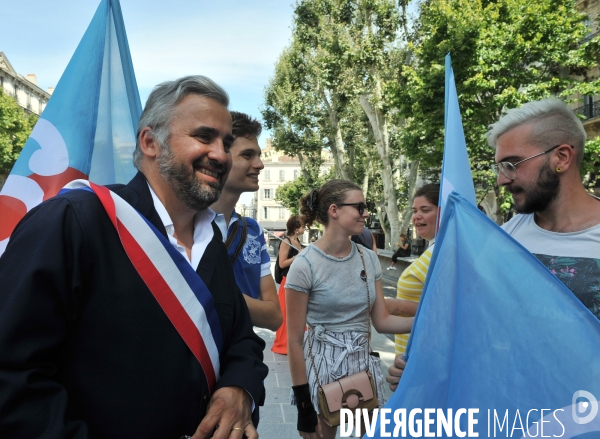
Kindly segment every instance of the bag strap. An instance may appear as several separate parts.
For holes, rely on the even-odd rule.
[[[225,245],[228,251],[231,246],[237,234],[237,233],[239,226],[239,221],[237,221],[233,224],[231,232],[227,238],[226,242],[225,240]]]
[[[239,256],[246,241],[247,237],[247,221],[244,216],[240,216],[239,219],[242,223],[243,226],[240,241],[232,258],[230,258],[232,263],[236,261]],[[236,227],[239,221],[234,224],[236,234],[238,227]],[[231,244],[231,243],[227,246],[228,250]],[[235,235],[232,233],[230,237]],[[233,243],[233,238],[232,241]]]
[[[356,248],[360,256],[365,276],[365,281],[367,293],[367,363],[367,368],[366,372],[370,377],[370,357],[371,321],[370,298],[370,292],[368,282],[367,272],[362,251],[360,250],[358,245],[353,242],[353,244]],[[310,354],[311,361],[318,387],[322,389],[315,363],[312,348],[311,336],[308,333],[309,356]],[[312,326],[308,325],[310,329],[314,335],[314,329]]]
[[[287,244],[289,242],[290,249],[291,248],[297,249],[292,245],[290,238],[286,236],[285,238],[280,241],[283,242]],[[277,262],[277,264],[281,270],[285,270],[284,269],[279,266],[279,252],[278,252],[276,260]],[[289,252],[288,250],[288,254],[289,256]],[[288,242],[285,241],[287,240]],[[281,242],[280,245],[281,247]]]
[[[371,315],[370,296],[370,292],[366,267],[362,250],[356,245],[357,250],[359,253],[365,275],[365,281],[367,293],[367,350],[368,348],[367,355],[367,371],[370,372],[370,355],[371,351],[370,347],[371,331]]]

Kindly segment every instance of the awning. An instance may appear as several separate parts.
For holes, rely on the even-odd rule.
[[[263,229],[271,231],[277,230],[281,230],[285,231],[286,229],[286,221],[269,221],[263,220],[258,222],[263,228]]]

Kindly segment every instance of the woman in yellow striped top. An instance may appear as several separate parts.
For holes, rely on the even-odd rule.
[[[414,316],[416,312],[429,267],[435,236],[439,197],[439,184],[427,184],[417,190],[413,199],[413,210],[412,221],[418,235],[431,243],[428,249],[402,273],[398,280],[396,299],[385,299],[389,313],[402,316]],[[395,334],[395,345],[396,355],[403,354],[410,334]]]

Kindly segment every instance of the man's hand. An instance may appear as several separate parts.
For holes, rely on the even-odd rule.
[[[385,380],[389,383],[390,390],[395,391],[397,388],[405,367],[407,363],[402,359],[403,355],[402,354],[395,357],[394,365],[390,366],[388,370],[388,375]]]
[[[191,439],[203,439],[211,437],[216,426],[213,437],[215,439],[241,439],[244,434],[250,439],[258,439],[258,434],[252,423],[251,418],[252,401],[250,396],[243,388],[234,386],[220,388],[216,391],[211,398],[206,415],[198,427]]]

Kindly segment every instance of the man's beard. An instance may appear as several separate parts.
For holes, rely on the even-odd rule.
[[[181,201],[188,207],[198,211],[206,209],[220,197],[223,186],[223,182],[216,183],[199,181],[195,175],[196,166],[203,162],[200,160],[196,161],[190,169],[183,163],[176,162],[172,149],[167,145],[161,145],[161,149],[157,158],[158,170],[163,179],[170,184],[177,197]],[[216,169],[223,169],[222,164],[206,160]]]
[[[514,194],[515,193],[525,192],[525,199],[520,206],[515,203],[515,208],[518,213],[528,214],[536,212],[543,212],[558,195],[560,186],[560,179],[557,173],[553,172],[546,163],[540,170],[535,186],[526,190],[518,186],[509,187],[509,191]]]

